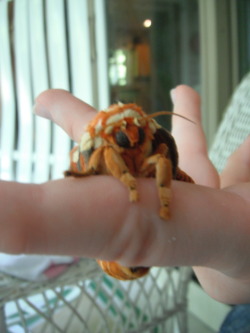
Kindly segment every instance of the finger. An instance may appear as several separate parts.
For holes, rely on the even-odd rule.
[[[219,187],[219,179],[216,171],[209,159],[208,155],[205,135],[201,123],[200,102],[200,98],[197,92],[188,86],[182,85],[174,89],[171,94],[174,105],[174,112],[182,115],[195,122],[195,124],[176,116],[172,116],[172,132],[177,144],[179,155],[179,163],[181,168],[190,175],[192,176],[196,183],[213,187]]]
[[[199,153],[206,154],[207,151],[205,135],[204,134],[201,123],[200,104],[200,98],[197,92],[190,87],[182,85],[171,91],[171,94],[174,106],[174,112],[184,116],[194,122],[194,124],[179,117],[172,116],[172,132],[175,137],[181,153],[182,159],[189,158],[189,154],[187,157],[186,155],[194,152],[195,154]],[[187,148],[185,143],[188,141],[189,142],[188,153],[186,152]]]
[[[35,103],[34,109],[34,113],[40,116],[50,119],[64,129],[69,136],[74,140],[78,142],[82,135],[85,127],[88,123],[95,115],[96,111],[94,108],[75,97],[68,92],[63,90],[57,89],[53,89],[44,92],[37,97]]]
[[[240,200],[239,196],[233,197],[233,194],[207,188],[179,182],[173,182],[173,199],[171,205],[172,218],[168,222],[159,218],[159,202],[155,185],[153,180],[149,179],[138,181],[140,198],[140,202],[131,204],[128,199],[127,189],[118,181],[112,177],[104,176],[98,176],[81,179],[66,179],[50,182],[43,185],[28,185],[11,183],[11,185],[1,184],[1,200],[0,204],[1,212],[1,225],[0,250],[4,252],[34,253],[66,255],[77,255],[108,260],[118,260],[128,265],[161,266],[189,265],[196,266],[206,266],[218,269],[228,269],[238,256],[237,246],[242,246],[249,241],[247,235],[241,238],[231,236],[238,234],[240,225],[238,212],[235,208]],[[249,209],[247,205],[242,205],[241,216],[244,220],[245,209]],[[225,244],[230,244],[230,248],[224,251]],[[10,203],[15,203],[15,210],[11,207]]]
[[[209,268],[203,267],[193,267],[195,273],[201,285],[208,295],[209,295],[220,302],[230,304],[238,304],[249,303],[250,297],[250,293],[249,289],[250,283],[250,279],[236,279],[220,272],[220,271]]]
[[[112,177],[99,176],[82,179],[66,179],[51,182],[41,185],[0,182],[0,209],[1,213],[0,226],[0,252],[13,253],[75,255],[112,260],[117,260],[129,266],[204,266],[220,271],[218,281],[218,274],[207,274],[208,270],[204,269],[198,272],[205,288],[217,299],[233,302],[233,296],[229,288],[247,280],[250,275],[249,268],[249,205],[242,203],[239,195],[224,191],[173,181],[173,199],[171,205],[172,218],[168,221],[164,221],[159,218],[159,202],[154,181],[150,179],[139,180],[140,203],[131,204],[128,200],[128,193],[124,186]],[[243,290],[238,299],[246,294],[244,285]],[[209,277],[214,280],[209,282]]]
[[[221,186],[224,187],[230,186],[234,184],[245,182],[249,182],[250,180],[250,135],[244,142],[229,158],[225,167],[225,168],[221,174],[220,179],[221,177]]]

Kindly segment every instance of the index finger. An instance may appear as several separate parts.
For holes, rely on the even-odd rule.
[[[42,93],[37,97],[35,102],[34,113],[38,115],[46,118],[51,120],[61,127],[73,140],[79,142],[82,135],[85,127],[89,122],[96,114],[96,110],[92,107],[86,103],[79,99],[75,97],[67,91],[59,89],[52,89],[46,91]]]

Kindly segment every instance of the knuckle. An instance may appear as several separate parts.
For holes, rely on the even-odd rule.
[[[125,264],[131,266],[136,266],[143,265],[147,260],[148,254],[152,249],[156,232],[154,227],[154,223],[148,217],[144,211],[139,205],[131,205],[128,211],[127,215],[124,219],[120,229],[118,237],[113,245],[115,248],[117,245],[117,239],[120,245],[120,250],[119,254],[116,259]]]

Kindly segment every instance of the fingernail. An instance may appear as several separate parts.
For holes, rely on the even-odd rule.
[[[46,118],[51,120],[51,116],[47,109],[44,107],[39,103],[35,103],[33,107],[33,113],[41,117]]]
[[[175,102],[176,96],[174,95],[176,95],[175,90],[176,89],[171,89],[170,92],[170,96],[173,104],[175,104]]]

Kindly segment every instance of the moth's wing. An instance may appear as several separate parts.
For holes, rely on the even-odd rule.
[[[185,182],[194,183],[194,180],[185,172],[178,167],[177,166],[177,170],[175,178],[176,180]]]
[[[152,142],[153,146],[153,151],[156,151],[158,146],[163,143],[168,147],[168,151],[167,156],[171,161],[172,163],[173,173],[173,177],[174,179],[177,171],[178,161],[178,153],[176,144],[174,139],[170,132],[161,127],[162,128],[158,128],[154,134],[154,138]]]
[[[88,166],[88,162],[93,150],[91,149],[84,151],[80,151],[80,150],[79,146],[76,146],[71,150],[70,155],[70,166],[69,170],[65,171],[64,175],[67,176],[83,177],[89,174]]]

